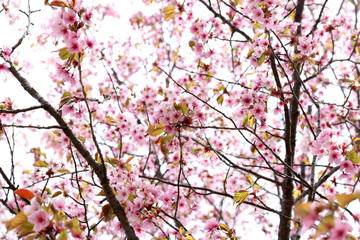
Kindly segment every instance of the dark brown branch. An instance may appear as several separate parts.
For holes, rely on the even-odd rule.
[[[209,11],[213,13],[215,17],[219,18],[231,28],[233,32],[237,32],[243,36],[249,41],[253,40],[244,32],[235,26],[228,20],[223,16],[215,11],[210,5],[206,4],[204,0],[199,0]]]
[[[21,109],[8,110],[4,109],[0,109],[0,113],[10,114],[14,114],[21,113],[29,111],[39,109],[44,107],[41,106],[34,106],[30,107]]]
[[[43,107],[57,122],[76,149],[87,162],[93,170],[99,179],[104,191],[106,198],[113,210],[115,214],[120,222],[123,229],[126,235],[129,240],[136,240],[138,239],[133,228],[130,224],[126,215],[124,209],[116,198],[112,189],[108,178],[105,174],[103,167],[97,163],[88,150],[84,146],[76,136],[64,120],[61,114],[34,89],[29,83],[18,71],[11,62],[9,62],[10,66],[9,70],[15,78],[16,78],[23,88],[26,91],[43,106]]]
[[[27,128],[44,129],[62,129],[62,127],[60,126],[55,125],[51,126],[40,126],[24,125],[8,124],[0,124],[0,127],[8,127],[23,128]]]

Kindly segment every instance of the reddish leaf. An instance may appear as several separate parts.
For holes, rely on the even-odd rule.
[[[18,189],[14,191],[14,193],[23,198],[30,200],[36,195],[30,191],[26,189]]]
[[[65,7],[69,7],[69,4],[65,1],[59,0],[61,1],[57,0],[52,1],[50,4],[52,6]]]
[[[104,217],[103,221],[104,220],[106,222],[110,220],[111,220],[112,216],[113,216],[113,212],[111,207],[109,203],[105,205],[102,208],[102,209],[101,213],[100,218]]]

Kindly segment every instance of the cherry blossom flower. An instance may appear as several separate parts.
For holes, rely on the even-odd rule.
[[[261,39],[259,42],[259,46],[263,47],[267,47],[269,44],[268,40],[266,39]]]
[[[5,59],[8,60],[9,60],[11,54],[12,48],[8,47],[4,47],[2,50],[2,54]]]
[[[75,38],[71,38],[67,43],[68,49],[67,48],[68,52],[73,53],[77,53],[81,51],[80,49],[80,45],[78,41],[79,40]]]
[[[298,41],[299,41],[298,50],[302,53],[304,54],[305,53],[309,51],[310,51],[311,47],[311,43],[310,40],[309,40],[305,37],[300,37]]]
[[[342,222],[338,217],[335,221],[334,226],[330,231],[328,240],[342,240],[346,238],[347,233],[352,231],[352,228],[348,223]]]
[[[83,16],[84,23],[85,22],[87,25],[91,25],[91,20],[93,15],[91,11],[87,11]]]
[[[218,221],[214,218],[212,218],[208,220],[205,225],[205,231],[210,232],[211,232],[216,229],[219,225],[218,226]]]
[[[357,173],[357,169],[355,164],[353,162],[346,160],[348,161],[345,161],[341,162],[341,164],[340,171],[344,171],[352,175],[355,175]]]
[[[68,24],[73,24],[77,19],[75,12],[71,11],[69,12],[65,12],[63,13],[63,17],[64,21]]]
[[[254,67],[256,68],[258,66],[257,59],[255,57],[251,57],[250,60],[250,64]]]
[[[11,66],[9,64],[5,62],[5,63],[0,64],[0,73],[4,72],[4,73],[8,71],[8,68]]]
[[[40,210],[40,204],[37,199],[36,197],[33,197],[30,202],[30,205],[26,205],[23,210],[25,214],[31,214],[39,210]]]
[[[256,104],[255,104],[253,108],[250,111],[253,116],[257,119],[261,119],[265,114],[264,110],[264,106],[258,103]]]
[[[339,151],[335,150],[331,150],[329,154],[329,163],[332,164],[330,163],[340,164],[341,160],[340,157],[341,159],[341,155]]]
[[[262,21],[264,17],[264,12],[259,8],[255,8],[253,12],[252,11],[254,20],[258,21]]]
[[[85,39],[85,43],[86,47],[91,48],[89,49],[93,49],[95,46],[95,41],[94,40],[90,40],[86,35]]]
[[[28,221],[33,224],[34,224],[33,230],[37,232],[41,231],[49,225],[49,222],[48,217],[49,217],[47,212],[41,209],[33,213],[29,216],[28,217]]]
[[[199,54],[203,52],[204,48],[203,44],[199,43],[196,43],[194,47],[196,53]]]
[[[242,103],[245,108],[246,106],[246,108],[250,106],[250,103],[251,105],[253,101],[252,94],[250,93],[246,93],[242,95],[241,98],[241,103]]]
[[[54,199],[53,202],[54,207],[58,210],[64,211],[66,206],[65,205],[65,200],[64,198],[60,198],[58,199]]]

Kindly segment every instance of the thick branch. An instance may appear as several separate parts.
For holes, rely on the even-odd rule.
[[[106,175],[103,169],[93,158],[90,153],[83,145],[80,141],[74,134],[62,117],[60,113],[51,106],[50,103],[45,100],[16,69],[11,62],[9,62],[10,66],[9,70],[27,92],[42,105],[45,110],[54,118],[62,129],[65,134],[69,139],[77,150],[88,163],[92,168],[99,179],[105,193],[107,201],[108,201],[114,212],[120,222],[123,229],[126,235],[128,240],[138,240],[134,230],[130,224],[127,218],[125,211],[116,198],[110,185],[109,180]]]
[[[285,160],[286,164],[291,167],[285,167],[284,170],[285,175],[290,177],[285,177],[282,183],[282,197],[281,204],[282,214],[289,218],[280,217],[278,237],[279,240],[289,240],[290,238],[291,222],[287,219],[292,217],[292,211],[294,203],[293,192],[293,181],[291,178],[293,173],[291,170],[293,166],[294,160],[296,141],[297,121],[298,123],[299,109],[298,111],[299,105],[298,101],[300,94],[301,82],[299,70],[299,65],[294,70],[293,78],[294,84],[292,91],[293,95],[290,102],[290,121],[291,122],[287,121],[285,127],[285,138],[290,149],[286,148],[286,155]],[[298,4],[296,12],[294,22],[300,23],[297,30],[297,35],[301,34],[301,23],[305,0],[298,0]]]

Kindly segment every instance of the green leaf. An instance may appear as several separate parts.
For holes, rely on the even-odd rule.
[[[164,131],[164,124],[160,123],[155,126],[156,125],[150,125],[147,131],[148,134],[152,136],[157,136],[163,133]]]
[[[254,186],[254,182],[251,176],[250,175],[246,175],[246,180],[250,183],[252,187]]]
[[[6,223],[7,232],[15,229],[26,222],[27,222],[27,218],[26,214],[22,211],[20,211],[16,216]]]
[[[261,29],[261,26],[262,24],[258,22],[255,22],[253,25],[253,29]]]
[[[245,201],[249,194],[249,192],[245,190],[241,190],[238,192],[236,192],[233,199],[234,199],[234,204],[237,204],[237,207]]]
[[[49,165],[44,161],[35,161],[33,165],[35,167],[46,167]]]
[[[254,123],[254,118],[250,112],[249,110],[248,115],[248,116],[244,118],[243,123],[244,126],[248,126],[253,127]]]
[[[186,104],[182,103],[181,103],[177,106],[179,106],[181,111],[185,116],[187,114],[188,110],[188,108]]]
[[[33,226],[35,226],[31,223],[27,221],[20,225],[20,226],[18,230],[19,231],[18,238],[21,239],[21,238],[26,236],[32,233],[33,233]]]
[[[354,151],[352,150],[348,152],[347,155],[347,160],[349,160],[354,163],[356,164],[360,163],[360,160],[358,154]]]
[[[166,135],[167,136],[163,137],[160,143],[160,149],[163,154],[166,155],[169,151],[166,147],[166,143],[170,141],[172,141],[173,137],[174,136]]]
[[[224,100],[224,99],[223,95],[221,95],[217,98],[217,102],[219,105],[223,105],[222,104]]]
[[[167,21],[168,21],[175,16],[175,7],[173,6],[168,6],[163,9],[164,16],[165,14],[164,20]]]
[[[72,53],[70,53],[67,51],[67,47],[65,47],[61,49],[60,48],[59,55],[62,60],[65,60],[71,57]]]
[[[66,92],[62,95],[61,100],[59,105],[59,109],[60,108],[67,103],[73,98],[72,94],[70,92]]]
[[[54,198],[62,194],[62,191],[57,191],[50,197],[53,198]]]
[[[67,231],[65,230],[63,230],[60,234],[56,240],[67,240]]]
[[[221,230],[223,230],[227,232],[230,232],[232,230],[225,224],[219,224]]]
[[[335,197],[338,202],[340,206],[340,207],[345,208],[348,204],[357,199],[359,199],[360,195],[360,193],[355,193],[351,194],[336,194]]]
[[[259,59],[257,61],[258,66],[262,65],[262,64],[265,60],[265,54],[263,53]]]
[[[116,124],[116,120],[112,117],[108,115],[107,115],[105,116],[104,117],[104,118],[107,122],[108,123],[111,125],[112,125]]]

